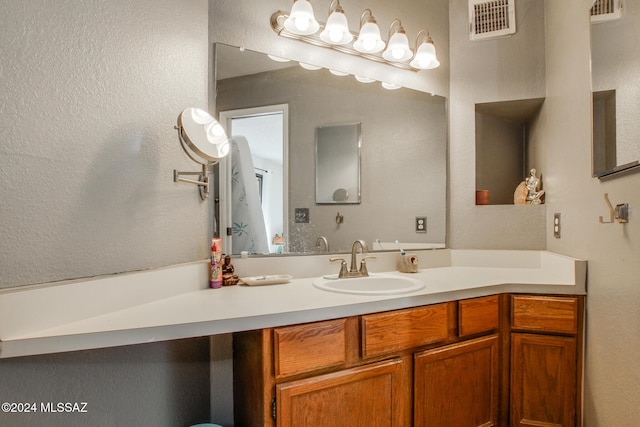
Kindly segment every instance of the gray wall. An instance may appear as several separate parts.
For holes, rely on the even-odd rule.
[[[325,70],[309,71],[296,66],[283,70],[224,80],[217,82],[216,110],[220,111],[284,103],[289,103],[289,242],[291,252],[314,252],[316,239],[321,235],[327,237],[331,250],[349,251],[355,239],[365,239],[370,246],[376,238],[384,242],[444,242],[446,225],[446,159],[447,139],[446,108],[444,99],[408,89],[389,91],[374,83],[368,84],[359,83],[352,77],[338,77]],[[315,205],[315,128],[339,124],[362,123],[361,203],[352,205]],[[294,208],[310,208],[310,220],[308,224],[294,223]],[[427,216],[428,227],[427,234],[415,234],[414,224],[416,216]],[[335,220],[337,212],[344,216],[344,223],[337,227]]]
[[[208,368],[209,340],[204,338],[164,343],[158,343],[40,356],[0,360],[0,402],[27,402],[36,403],[37,413],[0,413],[0,425],[16,427],[46,426],[50,427],[97,426],[184,426],[209,421],[209,381]],[[41,403],[48,404],[86,402],[86,413],[41,413]]]
[[[514,204],[514,191],[524,176],[524,155],[525,151],[524,130],[524,125],[521,123],[509,121],[493,116],[476,112],[475,120],[476,134],[475,138],[476,168],[476,190],[486,189],[490,191],[490,204]]]
[[[450,193],[448,234],[449,246],[455,248],[544,249],[546,244],[545,231],[545,206],[524,205],[520,206],[506,205],[475,206],[476,179],[475,132],[475,104],[490,102],[537,98],[545,98],[545,39],[544,0],[520,0],[516,2],[516,33],[509,37],[489,40],[471,41],[467,32],[468,0],[451,0],[449,4],[450,36],[450,148],[449,159],[450,165],[449,188]],[[541,174],[546,175],[544,165],[533,165]],[[536,138],[528,142],[536,145]]]
[[[172,180],[172,169],[198,170],[180,150],[174,126],[182,108],[207,106],[208,42],[208,6],[206,1],[61,1],[27,0],[23,2],[2,1],[0,16],[2,99],[0,106],[0,127],[4,132],[0,149],[0,236],[0,288],[163,266],[207,258],[208,206],[199,200],[195,186],[176,185]]]
[[[640,174],[636,173],[603,182],[591,177],[591,138],[589,29],[588,12],[591,0],[572,0],[568,1],[547,1],[547,32],[549,43],[546,56],[547,70],[547,97],[541,112],[546,142],[547,235],[552,236],[552,216],[555,211],[562,213],[562,239],[548,238],[548,250],[588,259],[587,326],[585,372],[585,427],[636,426],[640,417],[640,408],[637,403],[640,399],[640,331],[640,262],[640,224],[638,214],[640,203]],[[629,224],[598,224],[598,216],[609,216],[602,195],[607,192],[613,203],[628,202],[631,210]],[[636,41],[617,40],[631,48]]]
[[[0,288],[142,269],[207,258],[208,206],[200,201],[196,188],[172,183],[172,168],[197,170],[180,150],[174,127],[178,113],[187,106],[206,107],[208,66],[208,5],[206,0],[82,1],[0,0],[0,74],[1,78],[0,127],[3,131],[0,154]],[[175,426],[209,419],[208,340],[165,343],[0,361],[0,401],[88,401],[89,414],[0,415],[0,425],[13,426],[53,425],[66,426],[106,425]]]

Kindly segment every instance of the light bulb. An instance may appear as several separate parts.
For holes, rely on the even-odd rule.
[[[371,38],[364,38],[362,44],[363,46],[366,51],[371,51],[375,48],[376,44],[376,40]]]
[[[394,59],[401,59],[404,55],[405,50],[401,48],[396,48],[392,49],[391,53]]]
[[[319,25],[315,18],[312,5],[308,0],[296,0],[293,5],[289,16],[284,20],[284,25],[287,30],[295,34],[302,35],[309,35],[314,33],[318,30]]]
[[[309,28],[310,24],[310,20],[306,17],[299,17],[295,18],[294,23],[295,27],[300,31],[305,31]]]
[[[329,31],[329,37],[331,41],[335,43],[339,42],[342,38],[343,34],[342,31],[341,31],[337,29],[333,29]]]

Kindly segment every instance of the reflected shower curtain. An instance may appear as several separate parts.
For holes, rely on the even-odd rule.
[[[243,136],[233,136],[231,144],[231,187],[232,209],[232,245],[233,253],[237,254],[243,251],[260,254],[269,252],[268,238],[262,209],[259,197],[252,157],[247,139]]]

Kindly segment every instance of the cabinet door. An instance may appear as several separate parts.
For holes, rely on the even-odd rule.
[[[438,427],[445,426],[468,427],[497,425],[499,389],[499,366],[498,335],[489,336],[415,354],[414,377],[414,427]]]
[[[403,373],[403,362],[400,358],[386,361],[301,380],[276,385],[277,419],[277,427],[317,427],[321,426],[342,427],[400,427],[408,424],[403,410],[405,402],[409,395]]]
[[[575,425],[575,408],[577,373],[576,337],[570,337],[512,333],[511,376],[511,426],[525,426],[532,427],[557,426],[567,427]]]

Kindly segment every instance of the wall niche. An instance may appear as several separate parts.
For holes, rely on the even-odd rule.
[[[540,109],[545,98],[530,99],[482,103],[475,104],[476,193],[476,204],[504,205],[514,203],[514,192],[519,183],[523,181],[532,167],[533,139],[532,134],[535,130]]]

